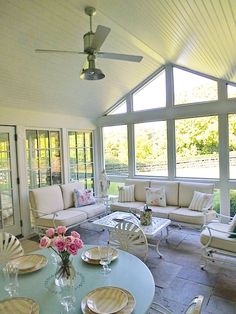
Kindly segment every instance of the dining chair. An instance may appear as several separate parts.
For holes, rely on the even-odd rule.
[[[24,255],[24,251],[19,240],[13,235],[9,233],[5,232],[0,232],[0,265],[4,265],[5,264],[11,259],[13,259],[21,256]]]
[[[199,314],[203,313],[201,311],[203,303],[204,297],[201,295],[194,297],[189,304],[184,313],[187,314]],[[162,305],[155,302],[153,302],[151,308],[151,309],[160,314],[174,314],[174,313]]]
[[[147,257],[148,251],[148,244],[146,236],[143,231],[143,230],[133,223],[131,222],[126,221],[122,221],[117,224],[110,232],[109,242],[111,246],[128,252],[136,256],[145,261]]]

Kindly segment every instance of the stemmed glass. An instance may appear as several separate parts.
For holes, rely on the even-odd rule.
[[[7,263],[5,267],[4,266],[3,271],[5,279],[5,284],[4,289],[9,293],[10,297],[14,297],[18,295],[18,290],[19,286],[18,279],[18,269],[14,264],[8,263]]]
[[[75,285],[74,280],[71,280],[69,285],[61,286],[59,292],[59,296],[61,305],[64,307],[64,312],[62,313],[71,313],[75,309],[74,306],[76,300],[75,293]]]
[[[101,246],[97,247],[99,248],[100,259],[100,263],[103,267],[102,271],[101,272],[105,275],[111,272],[111,267],[110,269],[109,265],[112,259],[112,255],[113,253],[112,248],[108,245],[104,245],[106,246]]]

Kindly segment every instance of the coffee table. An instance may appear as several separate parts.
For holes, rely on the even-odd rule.
[[[129,221],[139,226],[143,231],[147,238],[148,239],[155,239],[156,243],[154,244],[156,249],[156,251],[161,259],[163,255],[161,254],[159,250],[159,245],[162,238],[163,240],[163,231],[166,230],[166,238],[165,236],[166,240],[168,236],[168,227],[171,223],[171,220],[162,218],[154,217],[152,219],[152,224],[148,226],[144,226],[140,224],[140,220],[137,218],[131,213],[117,211],[110,214],[92,222],[94,224],[109,230],[112,230],[119,222],[120,221],[124,220],[125,221]],[[162,236],[158,238],[156,237],[159,232]],[[153,245],[151,244],[149,243],[149,245]]]

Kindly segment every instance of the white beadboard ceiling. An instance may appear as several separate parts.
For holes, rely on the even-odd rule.
[[[130,90],[161,66],[168,63],[176,64],[220,78],[231,81],[236,82],[236,0],[96,0],[0,0],[0,106],[39,111],[71,114],[94,119],[99,116]],[[97,13],[93,19],[93,31],[98,24],[110,27],[111,31],[101,49],[103,51],[140,55],[144,57],[141,63],[134,63],[101,59],[97,63],[97,67],[102,69],[106,76],[102,81],[82,81],[79,76],[85,59],[83,55],[55,54],[35,54],[34,48],[83,51],[83,36],[89,29],[89,19],[84,13],[84,8],[89,5],[96,7]]]

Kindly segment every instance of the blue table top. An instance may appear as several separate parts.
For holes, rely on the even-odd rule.
[[[94,265],[86,263],[81,259],[81,253],[89,248],[94,247],[87,245],[80,249],[78,255],[73,257],[73,264],[77,272],[76,283],[76,300],[74,313],[78,314],[82,313],[80,306],[81,301],[84,296],[91,291],[99,287],[107,286],[111,286],[123,288],[129,291],[134,297],[136,301],[136,305],[133,313],[138,314],[143,314],[147,313],[152,303],[155,291],[155,285],[152,274],[146,265],[138,258],[126,252],[119,250],[119,257],[110,264],[112,271],[108,275],[104,275],[100,272],[102,265]],[[62,305],[60,304],[54,282],[54,277],[56,269],[56,265],[52,263],[51,249],[43,249],[32,253],[45,255],[48,259],[48,264],[40,270],[31,273],[19,275],[19,296],[31,298],[35,300],[40,305],[40,314],[54,314],[62,312]],[[4,289],[4,285],[0,284],[0,301],[9,297]],[[3,275],[1,272],[1,282],[3,282]]]

